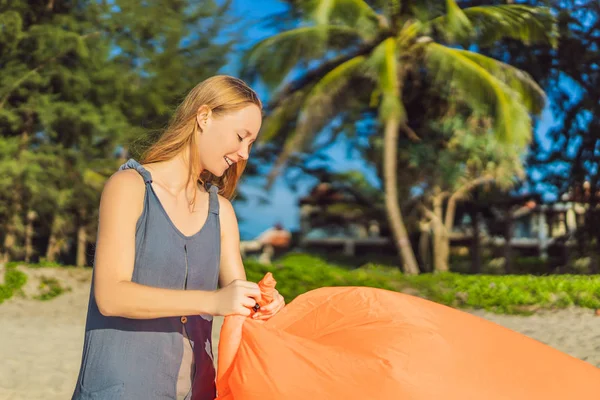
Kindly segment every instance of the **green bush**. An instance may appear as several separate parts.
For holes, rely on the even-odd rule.
[[[555,275],[545,276],[523,275],[467,275],[454,272],[427,274],[412,276],[403,275],[396,267],[373,263],[367,263],[358,268],[341,263],[339,257],[336,264],[329,263],[325,258],[303,253],[291,253],[275,261],[274,265],[265,265],[250,259],[244,261],[248,279],[257,282],[268,272],[272,272],[278,282],[277,287],[288,303],[301,294],[320,287],[365,286],[397,291],[404,291],[439,303],[458,308],[480,308],[499,313],[528,314],[540,309],[551,309],[575,306],[596,309],[600,309],[600,280],[597,275]],[[5,299],[9,298],[25,284],[27,276],[15,268],[22,263],[8,263],[6,267],[5,284],[0,286],[0,303]],[[62,287],[59,282],[52,278],[42,278],[41,293],[37,298],[45,301],[71,289]]]
[[[5,300],[11,298],[15,292],[19,291],[23,287],[27,281],[27,275],[22,272],[17,270],[16,268],[19,263],[6,263],[5,269],[4,284],[0,285],[0,304]]]
[[[28,268],[75,268],[71,266],[64,266],[58,263],[44,262],[35,264],[15,261],[6,263],[5,268],[5,281],[3,285],[0,285],[0,304],[5,300],[10,298],[24,286],[28,279],[26,274],[16,269],[19,266],[24,266]],[[58,280],[54,278],[42,277],[39,289],[41,293],[33,298],[40,300],[48,300],[72,289],[63,287]]]
[[[271,266],[263,265],[253,261],[245,261],[248,280],[258,281],[270,270],[278,282],[277,287],[288,303],[304,292],[321,287],[332,286],[366,286],[398,291],[406,291],[439,303],[458,308],[481,308],[497,313],[520,314],[529,314],[538,309],[564,308],[572,305],[596,309],[600,308],[600,278],[591,276],[577,275],[535,276],[531,275],[465,275],[452,272],[435,274],[423,274],[416,276],[405,276],[395,267],[373,264],[367,264],[357,269],[350,270],[341,265],[330,265],[322,258],[304,254],[290,254]]]
[[[513,263],[514,274],[532,274],[537,275],[546,274],[550,272],[551,265],[555,265],[556,261],[552,259],[545,260],[539,257],[534,257],[531,256],[527,257],[516,257]]]
[[[371,264],[360,268],[349,270],[344,266],[328,264],[323,258],[305,254],[291,254],[279,260],[271,266],[264,265],[255,261],[245,260],[245,266],[248,279],[252,281],[259,281],[266,272],[272,272],[278,283],[277,288],[288,302],[302,293],[321,287],[330,286],[363,286],[378,287],[393,290],[399,289],[400,280],[393,277],[401,277],[401,274],[397,268],[389,268]]]
[[[39,286],[40,294],[35,296],[34,298],[40,300],[49,300],[54,298],[65,292],[69,291],[72,289],[63,287],[57,279],[49,277],[42,276],[41,281]]]

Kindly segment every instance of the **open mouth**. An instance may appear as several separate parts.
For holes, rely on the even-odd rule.
[[[234,164],[234,162],[227,157],[226,156],[224,157],[226,164],[227,162],[228,166],[230,166]]]

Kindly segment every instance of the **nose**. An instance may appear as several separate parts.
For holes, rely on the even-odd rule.
[[[249,150],[247,146],[241,146],[239,150],[238,151],[238,156],[243,160],[247,160],[249,156]]]

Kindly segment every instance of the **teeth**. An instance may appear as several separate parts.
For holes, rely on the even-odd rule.
[[[233,163],[228,157],[224,157],[225,160],[230,167]]]

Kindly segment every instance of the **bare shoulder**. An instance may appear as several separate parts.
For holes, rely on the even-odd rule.
[[[221,229],[221,236],[229,238],[237,237],[237,232],[239,232],[238,222],[235,213],[234,209],[230,201],[224,197],[220,195],[218,196],[219,204],[219,217]]]
[[[116,171],[106,182],[102,192],[101,201],[101,208],[108,207],[112,209],[117,208],[129,211],[141,210],[145,189],[145,184],[138,172],[132,169]]]
[[[233,207],[230,201],[226,198],[220,195],[218,195],[219,207],[219,212],[220,214],[225,216],[226,217],[231,217],[235,218],[235,212]]]

